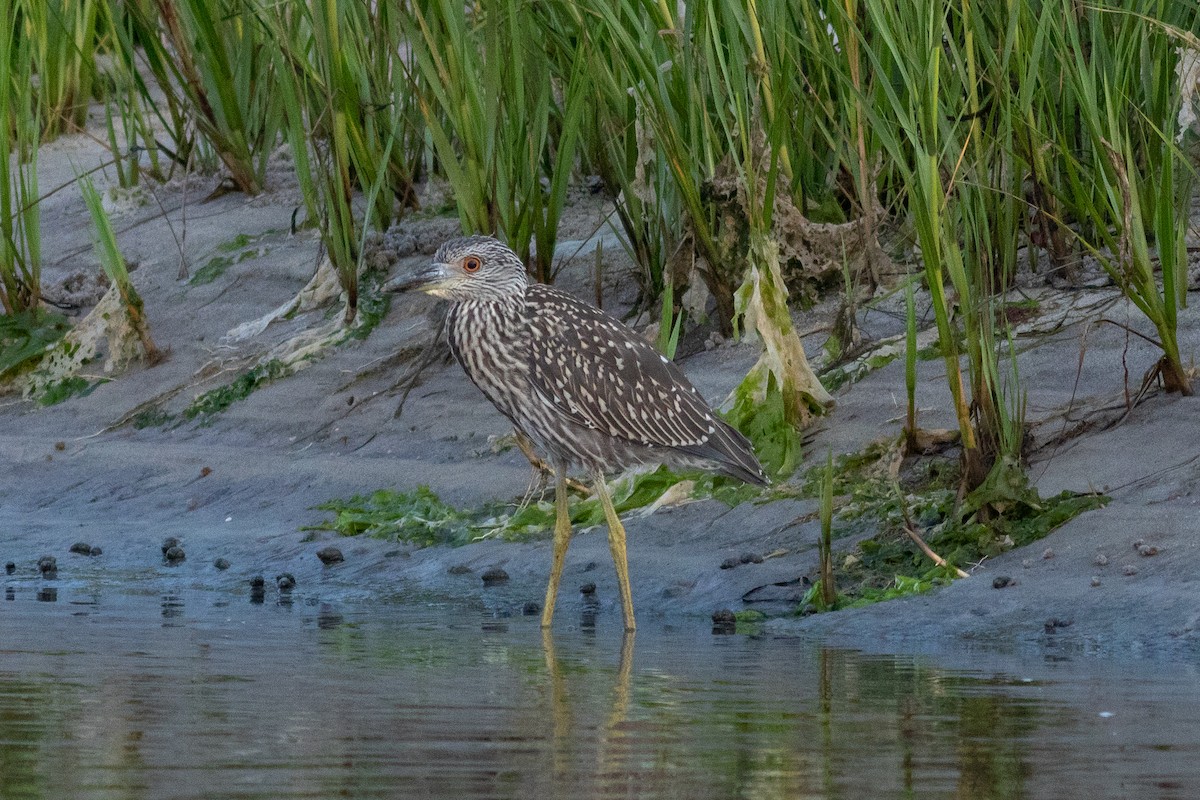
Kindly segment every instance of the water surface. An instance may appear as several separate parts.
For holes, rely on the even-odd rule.
[[[621,636],[617,619],[559,619],[553,637],[543,637],[535,617],[499,618],[487,612],[399,598],[371,605],[327,603],[298,595],[290,604],[271,591],[262,603],[223,591],[135,592],[22,584],[8,587],[0,609],[0,798],[656,798],[1200,798],[1200,682],[1193,664],[1078,659],[1050,652],[1034,657],[965,651],[917,655],[874,655],[761,636],[714,636],[703,620],[645,621],[634,640]]]

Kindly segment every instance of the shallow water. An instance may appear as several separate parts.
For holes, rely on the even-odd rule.
[[[1194,665],[1146,662],[1111,663],[1050,653],[1033,657],[961,651],[920,655],[874,655],[752,635],[714,636],[700,620],[645,621],[635,640],[616,632],[616,618],[560,620],[553,636],[544,638],[535,618],[496,619],[482,610],[397,600],[374,605],[331,605],[299,597],[289,604],[272,591],[261,604],[228,592],[153,593],[61,587],[54,597],[31,584],[9,586],[0,608],[0,798],[511,798],[669,797],[690,798],[1092,798],[1200,797],[1200,685]]]

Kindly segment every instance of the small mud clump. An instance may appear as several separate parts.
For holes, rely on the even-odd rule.
[[[994,578],[992,584],[994,589],[1003,589],[1015,585],[1015,581],[1009,576],[1002,575]]]
[[[164,539],[161,546],[161,550],[164,556],[165,556],[170,549],[181,546],[181,541],[176,537],[172,536]]]
[[[317,551],[316,555],[321,562],[327,566],[343,562],[345,557],[339,548],[332,546],[327,546]]]
[[[1128,576],[1132,576],[1137,574],[1138,570],[1137,566],[1131,565],[1124,565],[1122,569],[1123,575]]]
[[[213,563],[213,566],[217,569],[223,571],[229,569],[231,565],[230,561],[222,557],[218,557]]]
[[[43,555],[38,560],[37,565],[40,572],[45,576],[49,577],[56,576],[57,572],[57,561],[55,557],[50,555]]]
[[[725,570],[734,568],[740,566],[742,562],[736,558],[731,557],[725,559],[720,565],[720,569]]]
[[[1143,544],[1138,549],[1139,555],[1143,557],[1151,557],[1157,555],[1159,551],[1157,547],[1152,545]]]
[[[742,564],[760,564],[765,560],[761,554],[753,552],[745,552],[740,555],[738,560]]]
[[[6,574],[10,575],[14,574],[16,570],[16,566],[15,562],[10,561],[5,564],[5,568]]]
[[[505,570],[497,566],[490,568],[482,574],[481,578],[485,587],[500,585],[509,581],[509,575]]]
[[[95,554],[95,550],[90,544],[82,542],[76,542],[69,547],[69,552],[82,555],[91,556]]]
[[[177,565],[186,560],[186,554],[182,547],[175,545],[164,551],[164,562],[170,565]]]
[[[1094,559],[1094,564],[1098,566],[1106,566],[1109,562],[1108,557],[1103,553],[1098,553]]]
[[[595,582],[589,582],[582,585],[579,590],[582,595],[588,596],[595,595],[597,588]]]
[[[538,614],[541,610],[541,605],[534,601],[527,601],[522,608],[522,614],[526,616],[533,616]]]
[[[275,580],[278,588],[281,592],[289,592],[295,588],[297,582],[293,574],[289,573],[283,573],[276,576]]]

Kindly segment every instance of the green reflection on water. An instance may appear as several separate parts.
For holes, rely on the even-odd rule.
[[[43,760],[40,751],[43,740],[48,734],[40,719],[52,699],[49,690],[44,685],[6,678],[0,680],[0,798],[8,799],[44,797],[46,788],[39,766]]]
[[[96,684],[59,682],[53,674],[0,674],[0,798],[153,797],[174,772],[186,769],[181,796],[227,796],[187,780],[239,787],[238,797],[385,797],[424,786],[429,797],[587,797],[604,795],[715,798],[1024,797],[1030,734],[1046,724],[1045,710],[1008,684],[957,675],[898,658],[868,658],[851,651],[759,644],[742,638],[695,652],[654,641],[642,657],[633,638],[543,637],[540,643],[521,631],[349,625],[339,619],[319,627],[302,653],[280,648],[230,661],[206,644],[178,664],[130,670]],[[301,678],[307,690],[288,687]]]

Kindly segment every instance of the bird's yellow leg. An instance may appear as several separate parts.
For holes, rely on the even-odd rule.
[[[636,627],[628,571],[625,530],[616,512],[603,477],[599,475],[595,479],[596,492],[602,505],[609,528],[609,544],[617,576],[626,631],[634,631]]]
[[[572,532],[571,520],[568,511],[566,478],[560,473],[557,480],[555,492],[556,516],[553,544],[553,555],[550,575],[546,593],[541,624],[543,628],[548,628],[552,622],[561,575]]]

